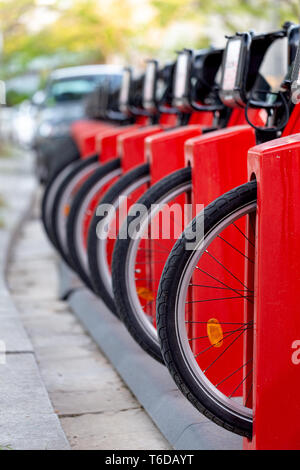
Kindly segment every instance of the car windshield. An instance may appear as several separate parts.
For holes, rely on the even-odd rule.
[[[46,101],[48,105],[69,101],[79,101],[103,83],[109,81],[111,85],[111,89],[114,90],[120,85],[121,77],[120,75],[109,75],[101,74],[103,75],[86,76],[74,77],[57,80],[51,82],[48,88]]]

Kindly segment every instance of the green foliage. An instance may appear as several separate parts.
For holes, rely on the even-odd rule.
[[[274,18],[274,14],[278,11],[277,15],[279,22],[289,21],[300,22],[300,0],[214,0],[214,2],[209,2],[206,0],[187,0],[183,2],[180,0],[152,0],[152,3],[159,13],[158,15],[162,25],[165,25],[179,18],[193,18],[197,21],[200,14],[208,19],[210,15],[218,16],[226,26],[234,32],[238,29],[242,29],[241,26],[243,18],[248,17],[253,23],[255,27],[255,19],[260,18],[270,19]]]
[[[183,2],[180,0],[169,0],[165,1],[157,0],[153,0],[152,4],[156,9],[158,13],[157,18],[157,22],[159,26],[164,27],[170,23],[170,22],[175,21],[179,19],[184,19],[189,18],[192,13],[197,16],[195,5],[191,1]]]
[[[124,18],[128,17],[130,13],[127,0],[120,2],[115,0],[110,2],[110,9],[103,10],[98,0],[73,0],[66,9],[64,2],[58,0],[45,10],[45,14],[50,13],[54,14],[55,19],[37,30],[34,26],[34,20],[37,13],[42,14],[38,0],[0,0],[0,27],[2,31],[4,43],[2,65],[8,75],[12,69],[14,74],[25,70],[27,65],[36,57],[62,57],[61,65],[69,65],[69,54],[72,58],[71,63],[76,55],[80,56],[80,62],[98,62],[104,62],[109,55],[118,50],[122,53],[126,50],[132,32]]]
[[[6,104],[9,106],[14,106],[19,104],[25,100],[30,98],[30,95],[25,93],[21,93],[11,89],[12,90],[8,90],[6,94]]]
[[[259,18],[264,18],[265,24],[276,25],[288,20],[300,23],[300,0],[215,0],[211,2],[204,0],[140,0],[140,11],[145,5],[145,16],[137,20],[135,15],[138,3],[131,0],[0,0],[0,30],[3,36],[3,51],[1,59],[1,73],[3,78],[24,72],[35,58],[53,58],[53,64],[63,66],[78,63],[105,62],[115,56],[122,56],[126,59],[135,59],[140,54],[157,54],[168,57],[175,48],[184,46],[201,47],[208,45],[207,31],[213,19],[217,19],[221,29],[231,32],[248,27],[255,27]],[[169,43],[168,30],[178,26],[178,38]],[[19,97],[11,96],[11,103],[18,102]]]

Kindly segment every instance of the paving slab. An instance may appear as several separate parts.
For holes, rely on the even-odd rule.
[[[56,269],[56,258],[52,247],[45,239],[40,223],[36,218],[32,218],[24,226],[17,241],[10,266],[8,280],[14,300],[20,311],[20,315],[32,342],[41,374],[53,406],[72,448],[77,449],[171,449],[168,443],[112,366],[72,313],[67,303],[56,298],[60,284]]]
[[[0,315],[0,341],[4,341],[7,353],[11,353],[13,352],[17,353],[24,352],[33,352],[33,348],[31,343],[26,333],[25,333],[23,325],[17,313],[14,312],[14,306],[12,306],[12,312],[11,314],[7,308],[4,310],[8,313]]]
[[[166,438],[174,448],[179,450],[230,449],[242,450],[242,438],[219,427],[199,413],[185,398],[176,387],[166,368],[150,357],[134,342],[124,326],[107,308],[102,301],[87,289],[80,289],[69,294],[68,301],[74,313],[80,320],[86,329],[115,367],[121,376],[156,424]]]
[[[48,394],[45,387],[41,387],[41,380],[39,371],[33,354],[20,354],[8,354],[6,357],[6,363],[0,365],[1,389],[1,395],[0,399],[1,405],[1,410],[9,411],[12,415],[17,414],[26,416],[26,419],[35,414],[50,414],[54,412],[50,402]]]
[[[138,409],[126,410],[117,414],[109,412],[98,415],[86,415],[74,418],[67,418],[63,419],[63,425],[73,448],[77,450],[88,447],[91,449],[115,449],[120,448],[124,450],[129,450],[133,449],[133,441],[135,450],[149,450],[153,449],[168,450],[169,446],[166,441],[164,446],[160,436],[149,431],[148,418],[144,411],[139,408]],[[101,440],[98,439],[101,435]]]
[[[69,450],[70,447],[60,424],[58,417],[52,413],[48,414],[37,414],[29,416],[9,413],[4,412],[1,416],[0,436],[1,447],[7,446],[13,450]]]
[[[1,415],[0,426],[0,447],[9,446],[9,448],[26,450],[33,449],[69,449],[70,447],[61,426],[58,418],[53,409],[39,371],[31,342],[24,328],[22,321],[13,301],[7,285],[6,275],[9,262],[16,238],[31,208],[36,188],[36,184],[27,166],[26,151],[21,158],[0,159],[0,195],[5,204],[1,206],[0,213],[2,223],[0,231],[0,339],[5,345],[7,355],[0,357],[0,381],[1,385],[0,404]]]
[[[0,444],[2,447],[7,445],[16,450],[25,449],[69,449],[69,444],[65,436],[58,418],[54,412],[46,390],[42,382],[38,368],[33,354],[22,354],[8,354],[6,357],[6,363],[0,365],[0,376],[1,390],[0,407],[1,411],[0,434]]]

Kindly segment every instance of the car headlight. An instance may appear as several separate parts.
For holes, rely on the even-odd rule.
[[[48,137],[52,135],[53,131],[53,125],[49,124],[51,123],[43,122],[39,127],[38,132],[41,137]]]
[[[40,136],[45,138],[50,137],[60,136],[69,133],[70,128],[70,124],[68,123],[59,123],[43,122],[39,127],[39,128],[38,132]]]

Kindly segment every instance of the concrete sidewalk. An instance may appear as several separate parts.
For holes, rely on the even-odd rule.
[[[12,153],[8,150],[4,154],[3,147],[0,157],[0,339],[2,348],[6,350],[6,354],[0,355],[0,381],[1,385],[0,402],[1,417],[0,424],[0,449],[69,449],[69,444],[62,429],[58,418],[53,409],[39,371],[32,345],[24,328],[19,314],[12,300],[5,281],[5,275],[9,257],[14,240],[13,236],[28,208],[35,190],[35,183],[32,176],[30,155],[26,152]]]
[[[14,255],[10,265],[8,278],[13,298],[18,308],[22,320],[33,344],[41,374],[58,417],[73,449],[144,449],[148,450],[159,449],[170,449],[170,446],[136,399],[90,337],[86,333],[70,311],[67,303],[58,300],[58,279],[55,254],[44,234],[38,215],[38,205],[33,216],[24,226],[14,248]]]

